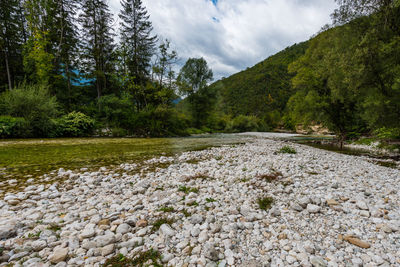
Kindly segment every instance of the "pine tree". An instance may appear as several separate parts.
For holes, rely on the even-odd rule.
[[[140,85],[144,85],[148,79],[150,68],[150,62],[154,53],[157,37],[152,35],[151,33],[153,29],[152,24],[149,20],[149,16],[141,0],[121,0],[122,9],[119,15],[121,19],[121,40],[126,46],[128,50],[129,59],[127,62],[129,72],[135,83]]]
[[[7,87],[11,90],[15,84],[17,75],[22,76],[21,70],[22,60],[22,45],[24,41],[23,37],[24,35],[24,29],[25,23],[22,14],[22,1],[16,0],[0,1],[0,53],[1,51],[0,60],[0,87]]]
[[[63,80],[66,80],[66,85],[67,89],[66,96],[69,106],[71,101],[71,92],[72,82],[75,77],[73,70],[76,69],[76,65],[78,50],[78,31],[76,23],[76,11],[78,7],[78,0],[58,0],[56,3],[56,21],[55,40],[55,64],[57,72],[63,76]],[[61,95],[65,97],[65,93]]]
[[[112,65],[114,45],[113,40],[114,35],[111,27],[113,20],[107,4],[104,0],[84,0],[82,8],[83,12],[79,18],[82,28],[82,57],[84,70],[90,77],[95,79],[95,84],[97,92],[97,98],[99,99],[103,92],[107,90],[108,80],[113,68]]]

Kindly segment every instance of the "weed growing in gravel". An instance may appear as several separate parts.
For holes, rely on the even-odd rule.
[[[181,209],[183,210],[181,211],[184,216],[186,217],[190,217],[192,214],[185,209]]]
[[[199,206],[199,205],[195,200],[194,202],[187,204],[187,206]]]
[[[161,218],[157,220],[153,223],[153,226],[151,230],[152,233],[153,231],[153,233],[157,231],[158,231],[161,226],[161,225],[166,224],[170,225],[174,223],[174,220],[173,219],[165,218]]]
[[[218,160],[218,161],[223,159],[223,157],[221,156],[216,156],[215,159]]]
[[[61,227],[58,225],[51,225],[46,229],[53,231],[53,232],[57,232],[57,231],[61,230]]]
[[[191,193],[189,192],[198,193],[199,191],[200,190],[196,188],[192,188],[184,186],[179,186],[178,191],[180,192],[184,192],[186,194]]]
[[[164,191],[164,188],[162,187],[159,187],[155,188],[155,191]]]
[[[215,199],[211,198],[206,198],[206,200],[205,198],[206,202],[211,203],[217,201]]]
[[[264,197],[262,198],[258,198],[257,202],[259,206],[259,208],[263,210],[267,210],[271,208],[273,201],[274,201],[272,197]]]
[[[37,232],[33,234],[34,233],[29,233],[28,236],[29,239],[38,239],[41,233],[41,231],[39,231]]]
[[[161,267],[163,266],[161,262],[161,253],[155,250],[151,249],[150,250],[138,253],[134,258],[128,258],[120,254],[106,260],[105,264],[102,266],[107,267],[119,267],[138,266],[142,267],[147,266]]]
[[[163,206],[165,207],[161,207],[159,210],[159,211],[168,212],[174,212],[174,208],[173,207]]]
[[[295,149],[289,146],[285,146],[281,148],[278,152],[279,153],[295,154],[297,153]]]

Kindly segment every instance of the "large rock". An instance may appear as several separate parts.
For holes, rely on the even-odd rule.
[[[131,231],[131,227],[128,224],[124,223],[122,224],[121,224],[117,227],[116,232],[117,233],[123,234],[122,235]]]
[[[307,211],[310,213],[316,213],[320,212],[321,208],[320,206],[312,204],[308,204],[307,207]]]
[[[86,225],[84,229],[79,236],[79,237],[82,241],[83,239],[93,237],[95,234],[95,224],[90,223]]]
[[[43,249],[47,246],[47,242],[44,240],[37,240],[33,242],[32,243],[31,245],[33,250],[37,252],[38,251],[39,251]]]
[[[204,216],[197,214],[195,214],[191,216],[190,220],[192,224],[199,224],[203,223],[204,218],[202,217]]]
[[[310,263],[311,261],[312,266],[317,267],[324,267],[328,266],[326,262],[322,258],[318,257],[314,257],[314,256],[310,258]]]
[[[115,243],[115,235],[113,234],[107,234],[105,235],[96,237],[94,241],[96,242],[97,247],[103,247],[113,243]]]
[[[203,248],[203,253],[205,257],[213,261],[215,261],[219,260],[218,253],[215,248],[214,244],[210,243],[206,243]]]
[[[165,236],[173,236],[175,235],[175,231],[167,224],[162,224],[160,228],[160,232]]]
[[[11,225],[6,225],[4,226],[0,226],[0,240],[5,239],[11,238],[17,235],[17,234],[15,226]]]
[[[67,258],[68,254],[68,248],[56,248],[53,252],[49,257],[49,261],[54,264],[56,264],[63,261]]]

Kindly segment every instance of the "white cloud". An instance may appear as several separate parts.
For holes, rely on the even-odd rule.
[[[325,24],[330,22],[329,16],[335,7],[334,0],[218,0],[218,4],[214,5],[210,0],[143,0],[153,23],[155,34],[170,39],[182,60],[182,65],[188,57],[204,57],[212,68],[217,79],[223,76],[227,76],[251,66],[271,55],[295,43],[306,40],[318,31]],[[116,13],[120,10],[119,0],[110,0],[111,9]]]

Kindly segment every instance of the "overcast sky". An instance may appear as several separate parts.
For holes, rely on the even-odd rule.
[[[260,61],[293,44],[307,40],[314,34],[319,31],[322,26],[330,22],[330,15],[336,6],[333,0],[142,0],[148,11],[154,28],[154,33],[161,37],[170,39],[173,47],[178,53],[182,66],[189,57],[204,57],[214,72],[214,80],[225,77],[252,66]],[[109,0],[111,8],[116,15],[119,11],[120,7],[119,0]]]

